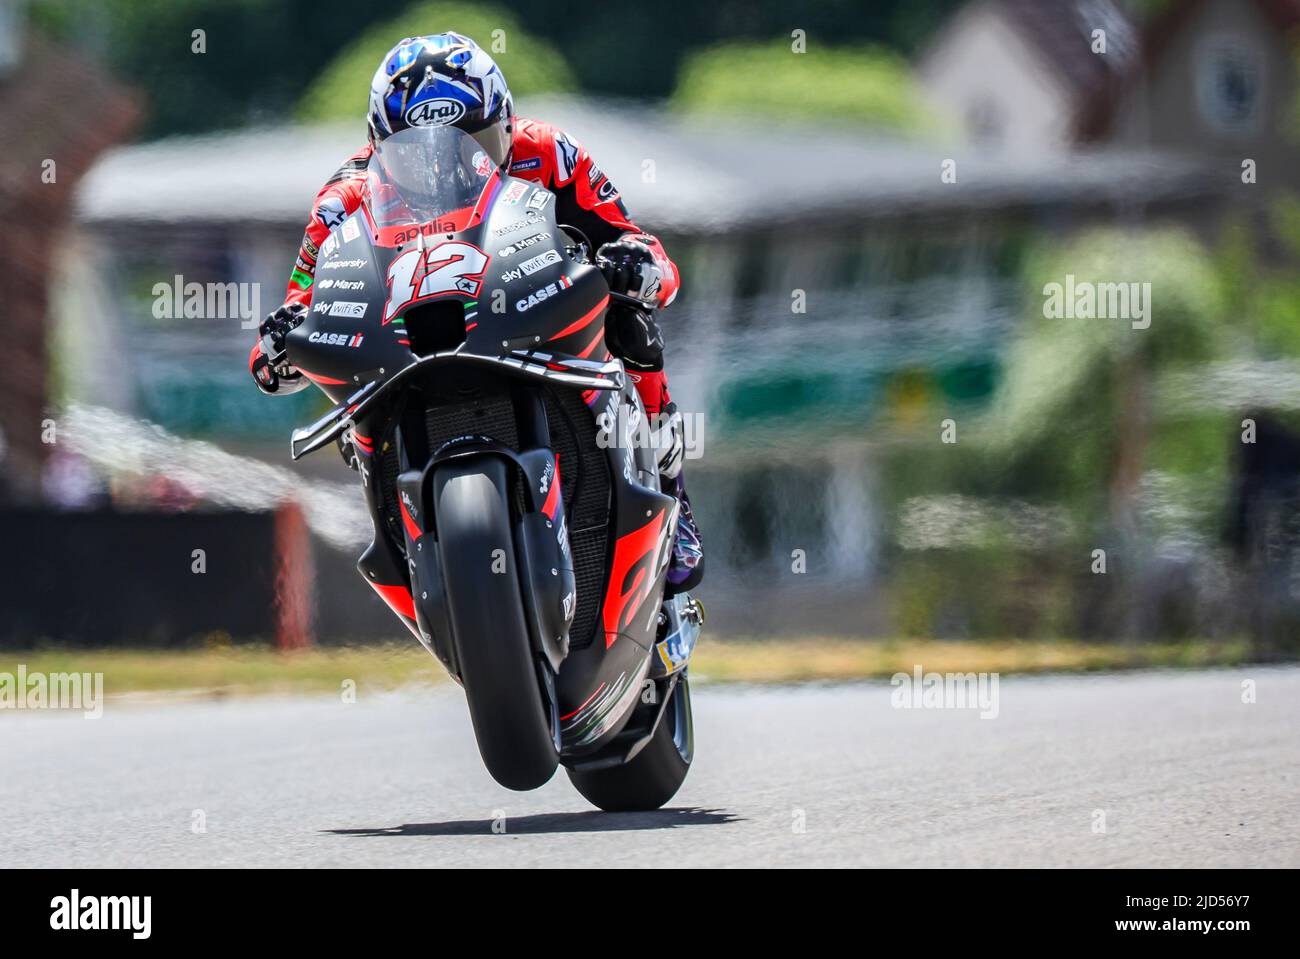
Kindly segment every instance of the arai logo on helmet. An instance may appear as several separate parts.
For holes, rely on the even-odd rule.
[[[406,122],[413,126],[437,126],[453,124],[464,116],[466,109],[464,104],[457,100],[449,98],[439,98],[420,102],[411,107],[405,115]]]

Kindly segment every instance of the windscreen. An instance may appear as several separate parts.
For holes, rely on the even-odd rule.
[[[455,220],[454,230],[467,226],[485,190],[499,182],[496,164],[474,137],[454,127],[412,127],[398,132],[377,143],[368,165],[364,200],[376,226],[382,230],[389,227]]]

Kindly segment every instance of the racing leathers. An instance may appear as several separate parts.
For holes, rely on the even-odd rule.
[[[663,364],[664,341],[654,313],[674,300],[679,288],[679,272],[656,238],[644,232],[632,221],[616,187],[579,143],[551,124],[515,116],[508,174],[537,183],[554,193],[556,221],[577,228],[589,242],[614,291],[633,296],[645,304],[644,310],[617,303],[609,308],[606,320],[606,343],[611,353],[621,358],[652,422],[669,423],[680,445],[680,421],[670,397]],[[263,331],[288,327],[310,306],[319,250],[329,233],[361,206],[372,147],[368,144],[345,161],[317,193],[289,281],[284,305],[263,324]],[[669,575],[670,589],[678,591],[692,587],[703,575],[701,543],[680,476],[681,448],[662,454],[665,484],[681,502],[677,542]],[[262,341],[250,351],[250,371],[265,392],[291,392],[307,383],[283,358],[276,367],[268,363],[266,344]]]

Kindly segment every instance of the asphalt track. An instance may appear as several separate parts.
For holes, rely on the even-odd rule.
[[[140,705],[111,699],[99,721],[68,714],[23,712],[0,715],[0,846],[7,866],[1039,866],[1300,866],[1300,835],[1295,821],[1300,783],[1300,668],[1001,679],[998,718],[981,719],[975,710],[892,709],[888,684],[754,688],[696,685],[697,758],[686,784],[666,810],[644,814],[604,814],[590,808],[561,773],[539,791],[519,795],[498,787],[481,768],[461,694],[453,687],[369,695],[362,689],[356,703],[317,698]],[[1243,680],[1253,681],[1256,703],[1243,702]]]

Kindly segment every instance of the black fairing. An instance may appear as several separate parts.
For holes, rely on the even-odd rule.
[[[558,336],[605,303],[609,290],[597,268],[568,258],[548,190],[510,177],[500,182],[484,218],[459,232],[427,233],[413,227],[410,236],[393,246],[383,246],[365,210],[360,210],[333,232],[322,248],[307,319],[286,338],[290,359],[338,403],[364,382],[387,380],[426,353],[457,348],[464,354],[497,358],[515,350],[538,349],[571,356],[603,358],[603,342],[593,343],[601,327],[599,319]],[[400,258],[417,259],[420,252],[437,262],[459,256],[432,285],[452,288],[419,299],[398,310],[390,306],[391,270]],[[526,205],[536,197],[548,198],[540,210]],[[457,275],[457,269],[478,267],[474,274]],[[485,259],[475,263],[473,249]]]
[[[374,524],[374,540],[357,565],[408,627],[457,678],[459,672],[439,569],[456,558],[439,554],[431,511],[430,476],[448,457],[487,456],[505,459],[516,484],[512,502],[516,556],[533,648],[558,673],[554,683],[563,757],[590,755],[616,736],[631,715],[649,668],[677,508],[675,499],[660,492],[652,452],[599,442],[598,417],[615,422],[644,415],[636,391],[617,375],[602,388],[585,388],[562,380],[564,364],[577,358],[593,365],[610,360],[602,334],[609,289],[598,269],[568,256],[549,191],[508,177],[496,183],[482,219],[457,232],[412,229],[399,238],[376,228],[364,208],[342,223],[322,246],[308,318],[286,338],[290,360],[336,402],[335,420],[346,426]],[[403,303],[403,266],[415,261],[449,288]],[[521,352],[543,353],[540,365],[562,377],[552,381],[518,367]],[[359,405],[356,394],[369,383],[382,400]],[[400,597],[409,588],[411,607]]]

